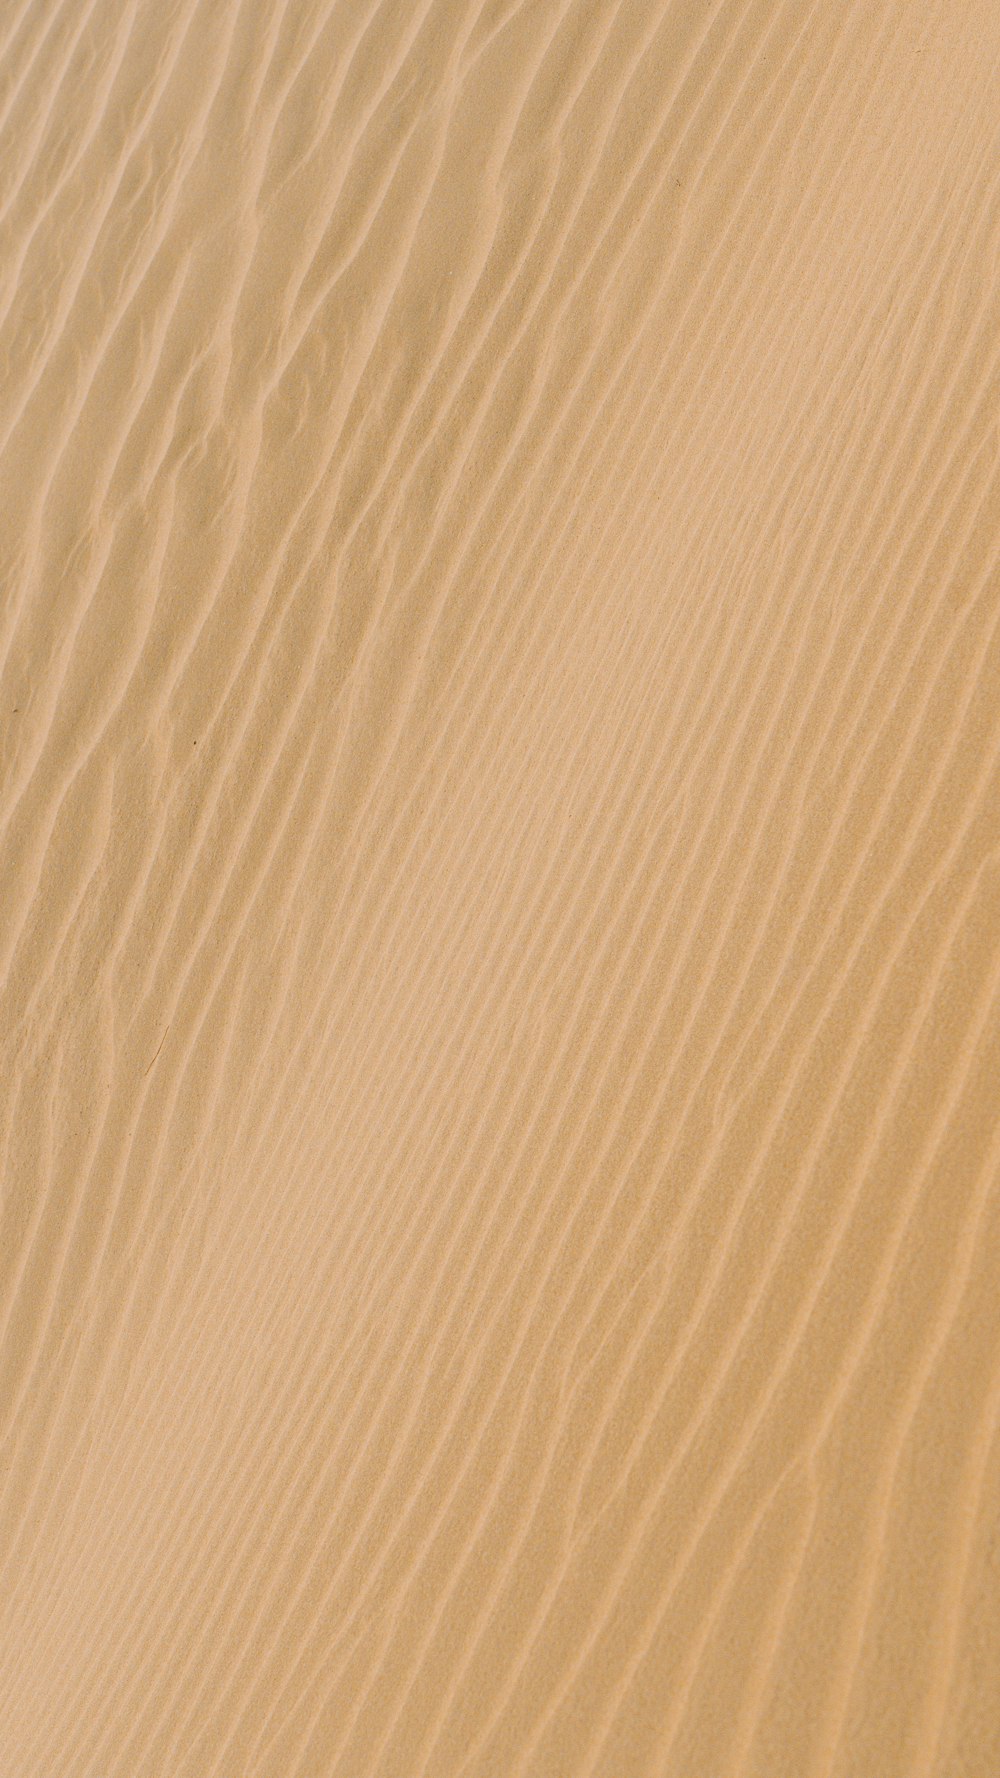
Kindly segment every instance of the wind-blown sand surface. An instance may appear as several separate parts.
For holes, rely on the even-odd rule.
[[[0,981],[0,1776],[38,1778],[998,1778],[1000,1759],[1000,13],[992,0],[10,0],[0,15]]]

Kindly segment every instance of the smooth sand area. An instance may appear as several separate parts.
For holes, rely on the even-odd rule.
[[[0,1778],[1000,1778],[1000,12],[996,0],[4,0],[0,30]]]

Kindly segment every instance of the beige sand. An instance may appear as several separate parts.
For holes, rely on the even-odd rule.
[[[1000,1705],[1000,14],[993,0],[8,0],[0,15],[1,825],[0,1778],[999,1778]]]

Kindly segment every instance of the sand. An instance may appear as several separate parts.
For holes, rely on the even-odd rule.
[[[9,0],[0,14],[0,1778],[998,1778],[1000,1753],[1000,11],[987,0]]]

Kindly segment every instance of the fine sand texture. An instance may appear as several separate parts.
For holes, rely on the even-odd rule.
[[[1000,1778],[1000,11],[995,0],[4,0],[0,36],[0,1778]]]

